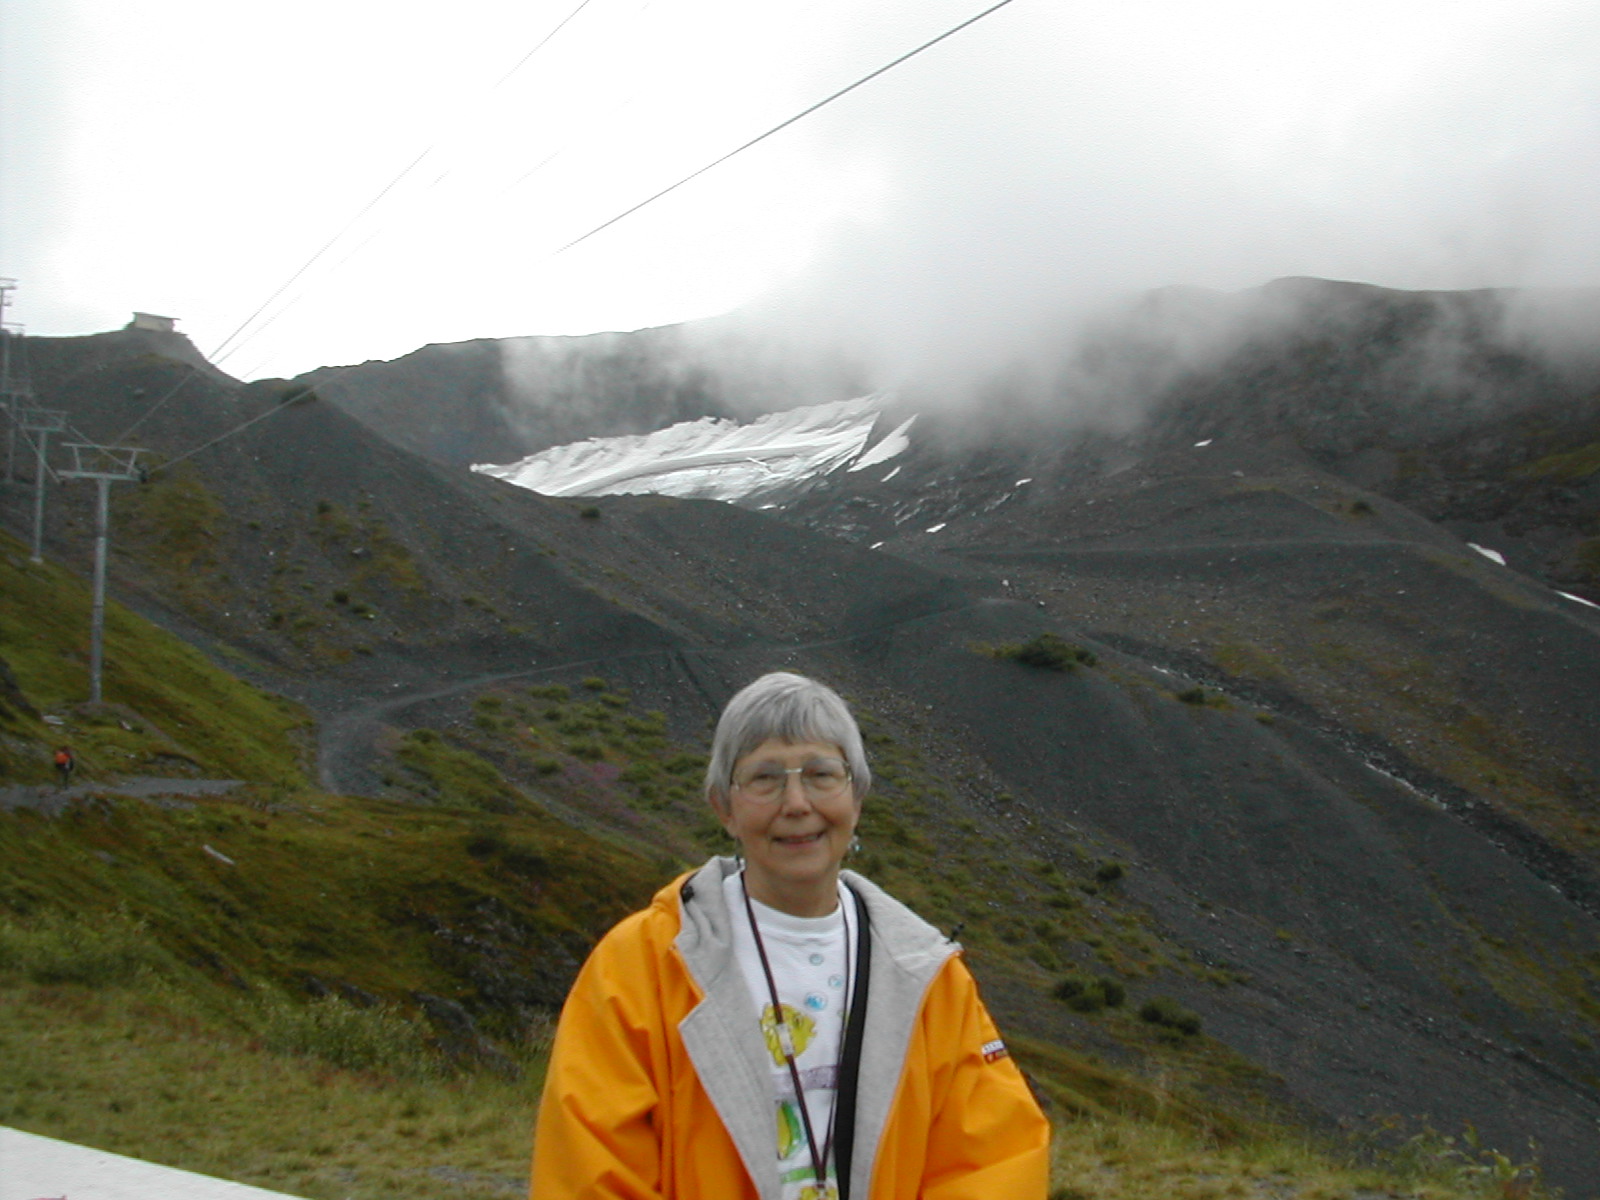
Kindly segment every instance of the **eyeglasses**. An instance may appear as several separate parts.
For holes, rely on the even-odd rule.
[[[849,766],[841,760],[829,758],[812,759],[798,767],[784,767],[776,763],[759,763],[733,780],[733,787],[752,800],[767,802],[776,800],[786,791],[789,776],[798,774],[803,792],[811,800],[824,800],[836,797],[846,789],[852,778]]]

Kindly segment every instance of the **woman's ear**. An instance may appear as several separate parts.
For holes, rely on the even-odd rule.
[[[718,821],[729,835],[737,842],[737,835],[735,834],[731,807],[728,803],[726,797],[720,797],[714,793],[708,793],[707,798],[708,803]]]

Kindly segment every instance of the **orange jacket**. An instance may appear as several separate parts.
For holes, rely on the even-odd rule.
[[[779,1193],[770,1069],[744,979],[734,958],[720,880],[735,867],[729,859],[715,859],[657,892],[650,907],[625,919],[601,940],[578,976],[561,1015],[536,1126],[532,1200],[773,1200]],[[1048,1126],[1021,1074],[1005,1051],[955,945],[859,875],[845,878],[864,897],[872,927],[871,980],[861,1063],[851,1195],[856,1200],[1044,1200],[1048,1178]]]

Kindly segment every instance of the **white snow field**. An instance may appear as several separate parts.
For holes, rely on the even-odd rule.
[[[298,1200],[285,1194],[184,1171],[0,1126],[0,1200]]]
[[[549,496],[591,496],[627,493],[644,493],[745,502],[853,463],[854,469],[885,462],[909,447],[909,419],[868,450],[867,443],[887,397],[875,394],[848,400],[802,407],[767,415],[746,424],[717,417],[685,422],[648,434],[597,438],[555,447],[506,465],[476,464],[471,469]]]

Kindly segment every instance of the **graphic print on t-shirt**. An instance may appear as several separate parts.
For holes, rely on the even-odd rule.
[[[788,1025],[793,1045],[793,1052],[797,1060],[803,1055],[811,1042],[815,1027],[812,1018],[785,1004],[781,1006],[783,1018]],[[776,1067],[786,1067],[787,1061],[778,1031],[778,1023],[772,1006],[769,1002],[763,1008],[760,1021],[765,1043]]]

